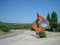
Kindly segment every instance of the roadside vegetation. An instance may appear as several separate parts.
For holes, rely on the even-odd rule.
[[[42,31],[38,33],[38,38],[45,38],[46,37],[46,33],[43,31]]]
[[[4,33],[7,32],[5,33],[10,32],[11,29],[15,29],[13,30],[19,29],[23,30],[24,29],[28,29],[26,30],[31,29],[31,24],[22,24],[10,23],[5,23],[1,21],[0,22],[0,33],[6,34]]]
[[[56,32],[60,32],[60,23],[58,21],[58,16],[56,12],[54,10],[50,15],[48,12],[47,19],[49,21],[50,25],[50,29],[48,29],[49,31]]]
[[[26,30],[31,29],[33,31],[34,30],[31,26],[31,24],[21,24],[11,23],[7,23],[0,21],[0,34],[3,30],[3,32],[10,32],[11,29],[15,29],[13,30],[19,29],[23,30],[24,29],[28,29]],[[57,13],[53,11],[50,15],[48,12],[47,19],[50,23],[50,27],[52,27],[47,29],[49,31],[56,32],[60,32],[60,23],[58,23],[58,20]]]

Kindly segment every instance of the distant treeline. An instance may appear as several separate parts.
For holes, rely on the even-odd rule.
[[[5,23],[0,21],[0,30],[3,31],[10,31],[10,29],[29,29],[33,30],[31,26],[31,24],[21,24],[9,23]],[[58,27],[60,31],[60,23],[58,23]]]
[[[31,29],[31,24],[21,24],[9,23],[5,23],[0,21],[0,30],[5,31],[9,31],[11,29]]]

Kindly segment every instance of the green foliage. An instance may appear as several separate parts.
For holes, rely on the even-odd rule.
[[[58,32],[60,32],[60,23],[58,23],[57,33]]]
[[[51,14],[51,18],[48,12],[47,19],[50,23],[51,29],[51,31],[55,31],[55,33],[58,29],[57,30],[58,26],[58,20],[57,13],[53,11]]]
[[[43,31],[42,31],[38,33],[38,35],[41,39],[42,38],[46,37],[46,33]]]
[[[56,12],[53,11],[52,15],[51,13],[51,25],[53,28],[57,28],[58,26],[58,21]]]
[[[56,30],[58,27],[58,22],[57,13],[53,11],[51,15],[51,26],[54,32],[55,30],[56,32]]]
[[[0,22],[0,30],[5,31],[6,32],[11,30],[9,29],[31,29],[31,24],[20,24],[10,23],[6,23]]]
[[[51,21],[50,16],[50,14],[48,12],[47,19],[49,22]]]
[[[9,27],[7,27],[9,26],[3,23],[0,23],[0,30],[6,32],[10,31]]]

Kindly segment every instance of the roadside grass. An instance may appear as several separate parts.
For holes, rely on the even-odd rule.
[[[12,31],[6,32],[0,30],[0,35],[10,34],[11,32]]]

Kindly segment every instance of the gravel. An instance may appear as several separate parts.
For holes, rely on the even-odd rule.
[[[17,35],[6,38],[0,39],[0,45],[60,45],[60,32],[54,33],[56,32],[47,32],[46,30],[47,37],[45,38],[37,38],[36,32],[34,31],[26,30],[24,30],[22,31],[24,33],[20,33]],[[21,31],[16,30],[16,32],[17,34],[17,31],[20,32],[21,32]],[[13,30],[13,32],[14,32],[14,31]]]

